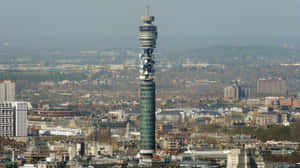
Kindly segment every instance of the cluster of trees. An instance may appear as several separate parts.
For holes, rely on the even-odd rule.
[[[295,141],[300,142],[300,133],[298,129],[300,128],[300,121],[295,121],[291,126],[287,127],[277,125],[269,126],[268,128],[264,128],[244,127],[240,127],[229,130],[227,129],[225,129],[222,131],[231,134],[246,134],[251,135],[256,137],[260,140],[264,141],[273,140],[282,140]]]

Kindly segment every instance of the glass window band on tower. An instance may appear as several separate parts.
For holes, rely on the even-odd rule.
[[[148,80],[150,81],[141,81],[141,86],[140,84],[141,89],[140,94],[141,116],[141,144],[141,149],[148,150],[155,150],[155,84],[153,80]]]

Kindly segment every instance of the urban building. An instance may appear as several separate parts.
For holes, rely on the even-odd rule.
[[[52,135],[69,136],[79,136],[84,134],[84,132],[80,129],[70,128],[54,127],[50,128],[52,127],[46,127],[48,128],[41,129],[39,130],[39,134],[42,135]]]
[[[278,118],[278,114],[274,113],[270,113],[270,112],[268,113],[260,113],[256,115],[256,125],[260,126],[264,126],[265,127],[269,125],[276,124],[277,124],[279,120]]]
[[[291,107],[293,104],[293,98],[291,97],[287,97],[289,98],[283,98],[279,99],[279,103],[281,107],[282,106]]]
[[[293,103],[293,108],[298,109],[300,109],[300,99],[299,98],[295,98],[294,100],[293,98],[293,102],[292,105]]]
[[[256,165],[253,165],[252,161],[251,163],[251,156],[247,149],[241,148],[243,149],[232,149],[228,155],[227,156],[227,167],[233,168],[237,168],[242,167],[247,168],[256,167]]]
[[[231,81],[232,85],[224,88],[224,98],[230,100],[239,100],[243,98],[254,98],[252,97],[256,96],[256,89],[254,87],[250,87],[243,82],[244,81],[236,80]]]
[[[224,98],[231,100],[240,100],[240,99],[242,95],[241,87],[237,85],[232,85],[234,86],[229,86],[224,88]]]
[[[0,105],[0,136],[27,136],[27,102],[1,102]]]
[[[0,81],[0,102],[5,101],[15,101],[15,84],[16,82],[10,79],[4,79]]]
[[[42,117],[58,117],[71,118],[75,116],[79,115],[79,113],[75,111],[71,110],[73,109],[59,108],[53,108],[49,109],[43,109],[39,111],[39,116]]]
[[[257,94],[260,96],[286,96],[287,94],[287,90],[286,81],[282,79],[278,78],[279,79],[261,79],[257,80]]]
[[[147,8],[147,16],[142,16],[143,24],[139,28],[139,33],[140,47],[143,51],[139,54],[141,63],[140,64],[140,75],[139,77],[141,81],[140,86],[140,99],[141,117],[140,122],[141,120],[141,139],[140,152],[143,159],[152,159],[153,155],[155,152],[155,92],[154,69],[154,56],[153,51],[156,46],[157,32],[157,27],[151,23],[154,21],[154,16],[149,16],[149,8]]]
[[[250,87],[243,87],[241,88],[242,96],[240,97],[247,98],[252,98],[256,96],[256,88]]]

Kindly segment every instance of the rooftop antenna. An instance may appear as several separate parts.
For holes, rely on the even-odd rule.
[[[150,5],[147,5],[146,8],[146,16],[150,16]]]

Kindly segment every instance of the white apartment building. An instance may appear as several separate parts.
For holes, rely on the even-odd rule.
[[[5,101],[15,101],[15,86],[16,82],[10,79],[4,79],[0,81],[0,102]]]
[[[25,102],[3,101],[5,102],[0,102],[0,136],[27,136],[27,118],[28,104],[29,103]]]

